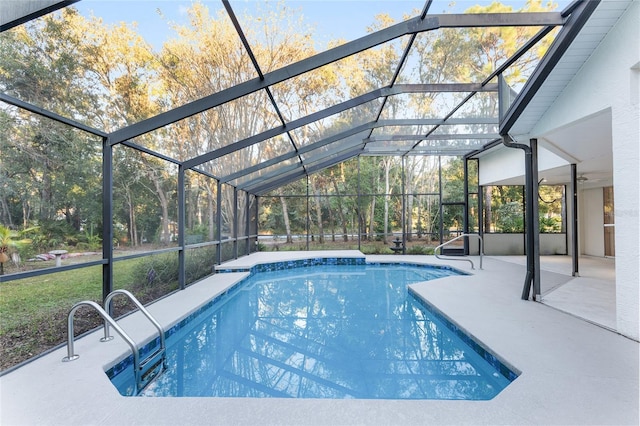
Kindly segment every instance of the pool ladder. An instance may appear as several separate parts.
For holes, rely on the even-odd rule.
[[[104,336],[99,340],[102,342],[110,341],[114,338],[110,334],[110,326],[124,339],[131,349],[134,361],[134,375],[136,383],[136,394],[146,387],[154,378],[166,368],[166,356],[165,335],[164,330],[160,324],[156,321],[134,295],[128,291],[123,289],[119,289],[112,292],[106,297],[104,303],[105,309],[95,302],[91,301],[84,301],[74,304],[69,313],[68,318],[67,356],[62,359],[63,362],[69,362],[78,359],[79,355],[74,353],[74,330],[73,321],[75,313],[80,307],[85,306],[93,307],[104,320]],[[107,312],[110,310],[111,302],[116,295],[122,294],[128,297],[156,328],[158,332],[160,340],[160,345],[150,354],[141,360],[139,350],[136,344]]]
[[[474,234],[464,233],[438,246],[434,250],[434,254],[436,258],[441,259],[460,261],[466,261],[471,263],[471,269],[476,269],[472,260],[465,257],[440,257],[443,256],[442,252],[439,255],[438,250],[442,251],[443,246],[444,247],[462,238],[469,237],[473,237],[478,238],[480,242],[479,259],[479,269],[483,270],[483,252],[484,250],[482,237],[478,234]]]

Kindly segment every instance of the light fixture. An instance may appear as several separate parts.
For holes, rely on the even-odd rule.
[[[583,175],[581,175],[576,178],[577,182],[581,184],[588,180],[588,178]]]

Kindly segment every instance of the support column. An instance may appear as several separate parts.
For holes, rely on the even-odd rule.
[[[531,227],[532,239],[533,241],[532,246],[533,250],[532,257],[534,271],[533,278],[533,292],[534,300],[541,301],[540,274],[540,249],[539,214],[538,161],[538,143],[537,139],[530,139],[531,157],[531,181],[527,184],[531,186],[532,196],[530,200],[532,205],[531,210],[531,216],[528,221]]]
[[[468,181],[469,177],[468,166],[468,159],[465,157],[463,157],[463,180],[464,212],[465,214],[463,220],[463,233],[468,234],[469,232],[469,189]],[[464,254],[469,256],[469,237],[463,238]]]
[[[360,163],[360,155],[357,158],[357,201],[356,206],[357,206],[356,210],[358,221],[358,250],[361,250],[361,238],[362,230],[361,207],[361,194]]]
[[[109,138],[103,138],[102,163],[103,182],[102,187],[102,216],[103,260],[107,261],[102,266],[102,301],[113,289],[113,239],[114,235],[113,228],[113,147],[110,143]],[[113,315],[111,306],[108,315]]]
[[[574,162],[571,166],[571,189],[572,197],[571,230],[572,236],[571,240],[572,248],[572,276],[579,277],[579,259],[578,232],[579,232],[578,225],[578,206],[577,183],[577,166]]]
[[[186,254],[185,243],[186,218],[185,209],[185,171],[183,166],[181,163],[178,167],[177,195],[178,207],[178,244],[179,248],[178,255],[178,277],[179,289],[184,289],[186,284],[185,281],[185,258]]]
[[[233,253],[234,259],[238,259],[238,192],[236,187],[234,187],[234,192],[233,223],[233,240],[234,238],[233,247]]]
[[[247,231],[249,236],[255,235],[255,243],[250,239],[248,246],[248,254],[254,253],[259,251],[259,233],[258,229],[259,207],[260,202],[258,196],[254,194],[253,197],[254,203],[253,208],[255,209],[254,213],[248,220],[249,226]],[[252,210],[250,205],[249,210],[250,214]],[[250,201],[252,196],[250,193],[249,197]],[[255,217],[255,221],[253,220]]]
[[[402,255],[406,254],[406,239],[407,223],[406,225],[407,217],[407,200],[408,194],[405,193],[406,189],[406,156],[403,156],[401,165],[402,165],[401,169],[402,175],[401,183],[402,203],[401,221],[402,223]]]
[[[309,193],[309,177],[307,174],[306,179],[306,251],[309,251],[309,244],[310,224],[310,214]]]
[[[222,242],[221,238],[222,220],[222,183],[219,181],[217,181],[216,202],[217,206],[216,213],[216,238],[218,242],[218,247],[216,253],[216,264],[220,265],[222,261]]]
[[[441,161],[441,157],[438,157],[438,183],[439,187],[438,191],[439,209],[439,244],[443,244],[444,240],[443,235],[443,217],[442,194],[442,174]]]
[[[250,222],[250,206],[251,196],[249,192],[245,192],[245,233],[244,237],[246,237],[245,255],[249,255],[250,253],[251,238],[250,237],[251,233]]]

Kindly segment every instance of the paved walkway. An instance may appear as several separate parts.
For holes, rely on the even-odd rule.
[[[584,256],[579,258],[579,277],[571,276],[572,269],[571,256],[541,256],[541,276],[542,303],[612,330],[616,330],[616,300],[615,277],[615,258],[601,258]],[[503,256],[494,258],[507,262],[526,265],[526,256]],[[561,275],[560,280],[555,274]]]

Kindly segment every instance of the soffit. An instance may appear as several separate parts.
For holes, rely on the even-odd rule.
[[[561,94],[564,89],[571,81],[585,63],[630,4],[630,0],[610,0],[601,2],[581,30],[568,49],[548,76],[526,108],[510,129],[509,134],[516,138],[520,135],[528,135],[545,113]]]

